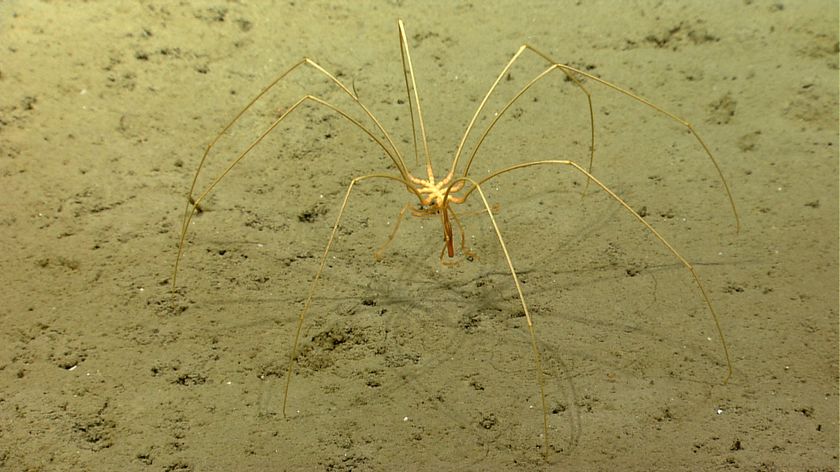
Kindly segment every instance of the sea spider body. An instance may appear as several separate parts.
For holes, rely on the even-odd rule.
[[[414,185],[417,193],[420,197],[420,209],[413,209],[412,213],[416,216],[423,216],[435,214],[440,214],[443,222],[445,249],[449,258],[455,257],[454,246],[452,232],[452,227],[449,217],[451,210],[448,204],[453,203],[459,204],[464,202],[464,198],[452,194],[461,190],[464,185],[464,181],[460,180],[450,185],[453,177],[452,172],[443,179],[436,182],[433,174],[429,168],[429,178],[425,180],[411,176],[409,178]],[[462,230],[462,248],[464,247],[463,232]]]

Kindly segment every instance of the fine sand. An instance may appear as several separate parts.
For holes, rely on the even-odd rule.
[[[626,2],[507,1],[153,2],[0,2],[0,469],[13,471],[402,470],[631,470],[836,471],[838,463],[838,6],[836,1]],[[542,356],[549,427],[547,459],[543,457],[543,410],[526,319],[496,235],[477,193],[455,208],[473,257],[439,258],[444,245],[441,218],[406,216],[380,262],[372,254],[389,239],[402,208],[417,209],[417,200],[394,180],[370,179],[354,187],[301,336],[284,418],[283,389],[296,323],[351,178],[371,174],[399,175],[382,148],[344,117],[310,100],[292,113],[205,199],[191,224],[174,294],[172,274],[189,186],[205,147],[260,89],[305,55],[314,59],[358,96],[387,129],[411,172],[425,178],[423,147],[415,158],[396,21],[404,19],[435,173],[443,178],[471,116],[505,64],[527,42],[562,62],[626,88],[693,124],[719,163],[740,214],[740,233],[717,169],[685,126],[589,78],[580,82],[592,96],[595,125],[594,174],[648,220],[694,267],[716,310],[731,353],[732,379],[712,316],[688,269],[623,208],[593,184],[570,166],[548,165],[509,172],[482,186],[522,284]],[[469,173],[478,179],[506,166],[542,159],[569,159],[588,167],[591,139],[586,94],[557,70],[533,87],[504,114],[478,151]],[[218,143],[198,181],[202,189],[266,127],[306,93],[323,98],[374,129],[352,100],[312,66],[291,73]],[[528,51],[502,79],[466,144],[462,167],[496,110],[550,64]]]

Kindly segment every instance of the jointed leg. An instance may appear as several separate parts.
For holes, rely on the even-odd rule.
[[[221,134],[215,138],[207,148],[194,177],[181,229],[178,250],[173,270],[172,289],[176,288],[178,268],[183,252],[189,225],[193,216],[199,209],[202,202],[222,179],[226,177],[232,169],[242,161],[269,134],[288,116],[307,100],[334,111],[355,125],[364,132],[386,152],[394,161],[403,176],[403,180],[407,181],[408,175],[400,158],[395,158],[382,141],[360,122],[332,104],[316,96],[306,95],[298,100],[279,117],[272,122],[248,147],[237,155],[222,172],[218,174],[202,192],[197,197],[193,194],[196,181],[208,154],[210,150],[218,140]],[[405,185],[410,190],[414,188],[409,185]],[[233,123],[232,122],[223,131],[227,130]],[[253,102],[245,108],[252,106]],[[241,112],[236,119],[240,118]]]
[[[404,216],[406,211],[413,208],[411,204],[406,204],[400,211],[393,229],[387,240],[378,250],[374,252],[374,258],[378,261],[383,259],[383,254],[386,249],[394,239],[396,235]]]
[[[464,181],[472,183],[473,187],[470,191],[477,190],[492,224],[498,240],[502,249],[506,263],[512,276],[523,311],[525,315],[537,372],[537,377],[539,386],[541,403],[543,414],[543,455],[548,456],[548,411],[545,396],[544,378],[541,354],[538,347],[534,328],[531,316],[521,288],[521,285],[516,272],[513,266],[509,253],[494,216],[492,209],[487,200],[478,182],[469,177],[459,177],[453,184],[459,181]]]
[[[353,188],[357,183],[370,178],[384,178],[394,180],[401,182],[400,180],[390,175],[384,175],[374,174],[354,178],[349,184],[337,215],[323,254],[320,263],[318,270],[309,287],[308,293],[298,319],[289,358],[286,380],[284,388],[283,403],[282,409],[284,417],[286,416],[286,409],[288,393],[291,377],[297,351],[298,343],[305,317],[308,312],[317,289],[317,286],[325,266],[328,255],[336,236],[343,213],[346,208]]]
[[[699,144],[715,168],[727,194],[736,224],[736,232],[740,231],[740,218],[729,185],[717,161],[704,141],[689,122],[642,97],[628,90],[588,73],[567,65],[559,63],[544,53],[530,45],[526,44],[519,48],[503,69],[484,97],[467,127],[456,152],[450,173],[454,173],[466,140],[474,125],[477,118],[482,111],[491,94],[495,91],[502,78],[506,75],[515,62],[519,59],[525,50],[529,50],[543,59],[550,64],[548,68],[536,76],[514,95],[496,114],[480,137],[468,160],[463,173],[465,177],[478,150],[485,138],[501,117],[527,90],[554,70],[561,70],[586,96],[589,109],[590,121],[590,157],[587,173],[591,174],[594,160],[595,142],[595,135],[594,114],[591,93],[581,81],[579,77],[593,81],[628,97],[671,119],[687,129]],[[590,183],[587,178],[587,188]]]
[[[387,132],[376,117],[369,110],[344,84],[312,60],[305,58],[294,65],[275,79],[255,97],[237,114],[207,146],[193,178],[186,208],[182,222],[178,251],[173,269],[172,288],[176,287],[178,270],[190,222],[195,213],[200,211],[201,203],[222,179],[277,127],[280,123],[303,103],[309,101],[329,109],[348,120],[369,136],[395,164],[405,182],[409,182],[409,175],[401,155]],[[385,136],[388,146],[366,126],[338,107],[316,96],[308,95],[300,98],[279,117],[272,122],[247,148],[236,156],[221,173],[214,177],[205,189],[196,196],[196,186],[198,178],[210,152],[225,133],[265,94],[290,73],[303,65],[309,65],[325,75],[355,101],[375,124],[377,129]],[[411,192],[414,188],[406,184],[406,188]]]
[[[691,123],[644,98],[626,89],[588,73],[564,64],[559,63],[541,51],[530,45],[525,44],[527,48],[548,62],[562,68],[566,72],[571,74],[580,76],[593,81],[622,94],[634,100],[667,117],[686,128],[700,145],[715,168],[727,194],[736,224],[736,233],[740,231],[740,218],[728,183],[717,161],[704,141],[696,131]]]
[[[537,82],[553,70],[561,70],[566,76],[571,81],[586,95],[588,106],[590,126],[590,157],[589,168],[591,169],[594,161],[595,141],[595,131],[594,112],[591,94],[585,86],[571,73],[559,64],[552,63],[551,67],[539,74],[525,85],[501,110],[494,113],[494,118],[481,135],[470,156],[462,175],[467,176],[472,162],[479,148],[490,131],[509,107]],[[462,154],[466,140],[473,128],[478,117],[481,113],[490,97],[514,64],[530,46],[526,45],[521,46],[507,63],[487,92],[477,108],[462,137],[453,160],[450,171],[450,176],[454,175],[459,160]]]
[[[725,356],[728,371],[723,383],[727,384],[732,375],[733,370],[727,342],[726,341],[720,323],[718,315],[712,304],[707,291],[692,265],[654,228],[636,211],[618,195],[580,165],[572,161],[566,160],[539,160],[515,165],[498,171],[478,181],[473,188],[469,189],[463,197],[464,201],[468,198],[473,190],[477,189],[483,198],[479,185],[497,176],[514,170],[541,165],[558,164],[571,167],[582,174],[593,182],[634,217],[662,243],[683,265],[690,273],[701,293],[707,307],[712,316]]]

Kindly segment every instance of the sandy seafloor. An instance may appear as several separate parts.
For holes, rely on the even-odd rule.
[[[310,2],[0,2],[0,288],[0,469],[13,471],[400,470],[683,470],[830,471],[838,467],[838,4],[833,1],[754,1],[722,2]],[[408,217],[379,263],[372,258],[412,196],[393,181],[366,181],[354,190],[303,334],[289,393],[287,418],[282,416],[283,383],[295,323],[347,186],[354,175],[396,172],[379,147],[340,115],[311,103],[295,111],[209,196],[191,226],[177,290],[171,295],[172,271],[186,195],[204,147],[259,89],[306,54],[347,84],[388,129],[415,175],[425,172],[414,157],[397,32],[398,17],[406,23],[436,173],[442,178],[474,109],[518,46],[530,42],[559,60],[632,90],[693,124],[719,161],[742,218],[740,234],[715,168],[683,126],[589,80],[597,125],[595,174],[639,211],[694,265],[719,313],[735,369],[730,381],[715,326],[688,271],[617,204],[592,187],[581,199],[585,179],[568,167],[550,166],[511,172],[485,185],[533,316],[544,364],[550,427],[548,460],[542,458],[542,410],[524,317],[490,222],[475,195],[457,209],[476,259],[441,265],[442,233],[440,219]],[[538,159],[587,161],[590,142],[585,94],[556,72],[515,103],[483,144],[470,171],[476,178],[508,165]],[[289,77],[213,150],[202,185],[268,124],[307,92],[360,116],[348,98],[311,67]],[[479,132],[510,96],[548,65],[527,53],[504,79],[477,128]]]

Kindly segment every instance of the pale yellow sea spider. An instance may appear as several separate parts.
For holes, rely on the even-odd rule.
[[[498,241],[522,308],[529,332],[543,414],[542,453],[548,455],[548,408],[546,404],[544,373],[533,321],[515,268],[491,207],[482,188],[485,183],[504,173],[537,166],[565,166],[585,177],[588,186],[591,182],[631,215],[674,255],[690,273],[714,322],[727,364],[726,384],[732,374],[732,365],[728,348],[719,319],[704,285],[691,264],[632,207],[591,173],[595,150],[595,121],[590,90],[586,86],[587,82],[609,89],[638,102],[681,125],[691,134],[714,167],[726,192],[736,223],[736,232],[740,227],[740,221],[729,186],[717,161],[708,147],[690,123],[634,93],[577,68],[557,62],[533,46],[525,44],[520,47],[500,72],[479,104],[460,140],[448,172],[439,180],[434,174],[421,105],[403,22],[399,19],[398,24],[403,71],[410,109],[415,156],[419,155],[418,147],[422,146],[426,172],[425,178],[412,176],[406,165],[402,154],[381,122],[359,98],[354,88],[348,86],[312,59],[305,57],[278,76],[258,94],[225,126],[207,146],[193,178],[182,223],[172,278],[172,286],[174,291],[179,267],[192,217],[201,209],[201,204],[221,181],[270,133],[288,116],[306,102],[325,108],[347,120],[369,137],[395,165],[398,173],[361,175],[352,179],[346,189],[315,275],[311,282],[294,332],[284,386],[282,410],[285,417],[289,387],[296,358],[301,331],[353,189],[361,182],[372,179],[383,179],[396,182],[417,198],[418,206],[404,205],[387,241],[376,253],[377,258],[394,238],[400,222],[408,209],[414,216],[439,216],[443,230],[443,246],[440,256],[442,262],[456,253],[453,221],[458,230],[461,253],[467,257],[472,255],[465,242],[465,231],[452,206],[464,203],[473,195],[478,195]],[[501,117],[533,86],[553,72],[559,72],[586,96],[589,110],[590,143],[589,162],[587,168],[571,160],[549,159],[524,162],[499,169],[480,178],[470,176],[469,172],[480,146]],[[370,123],[365,123],[351,116],[349,112],[315,95],[304,95],[284,110],[200,192],[196,188],[199,175],[215,145],[242,116],[270,90],[295,70],[308,67],[314,70],[349,98]],[[461,171],[457,171],[468,138],[489,99],[515,63],[523,54],[533,54],[545,61],[547,67],[529,81],[499,109],[481,134]]]

